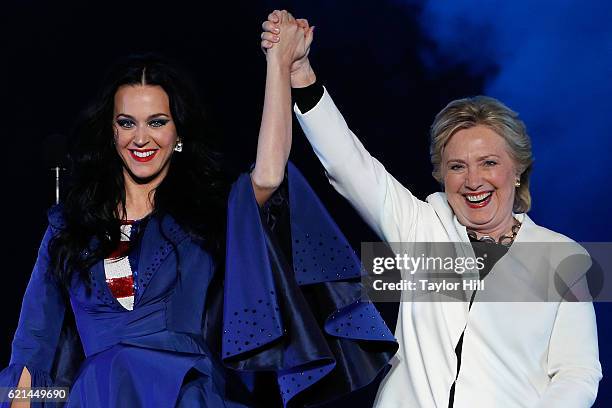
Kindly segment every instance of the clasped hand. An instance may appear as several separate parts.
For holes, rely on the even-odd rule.
[[[307,19],[295,19],[290,13],[285,10],[276,10],[269,14],[267,21],[262,24],[263,31],[261,35],[261,47],[269,62],[273,61],[280,64],[284,67],[289,67],[292,74],[301,69],[307,62],[308,55],[313,38],[314,26],[310,27]]]

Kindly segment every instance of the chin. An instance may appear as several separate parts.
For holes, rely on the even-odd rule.
[[[146,182],[150,181],[156,177],[158,174],[159,176],[160,171],[153,171],[149,169],[141,169],[143,168],[138,169],[128,168],[128,172],[132,178],[138,181],[142,182]]]
[[[475,217],[466,219],[466,226],[472,226],[476,228],[485,226],[492,222],[492,221],[494,217],[492,216],[488,216],[486,217]]]
[[[133,177],[137,179],[138,180],[150,180],[154,178],[156,174],[144,173],[146,174],[133,174]]]
[[[463,211],[460,213],[454,211],[458,219],[461,224],[467,227],[476,228],[484,226],[491,222],[495,216],[495,212],[491,213],[490,211],[477,213],[473,210],[468,208],[462,208]]]

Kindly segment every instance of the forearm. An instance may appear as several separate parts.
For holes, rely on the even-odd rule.
[[[598,355],[598,345],[596,323],[594,311],[592,304],[587,302],[561,302],[555,323],[549,346],[548,369],[551,380],[548,386],[544,391],[537,408],[574,408],[591,407],[597,395],[598,385],[602,375]]]
[[[292,128],[290,81],[290,69],[271,58],[267,64],[266,83],[263,112],[259,135],[255,168],[251,173],[251,177],[257,201],[261,206],[274,192],[283,180],[286,165],[291,148]]]

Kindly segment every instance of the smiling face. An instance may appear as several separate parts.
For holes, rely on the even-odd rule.
[[[124,164],[124,176],[132,178],[137,183],[161,182],[167,173],[173,151],[177,141],[177,131],[171,114],[168,95],[161,86],[141,85],[123,85],[115,93],[114,102],[113,125],[116,149]]]
[[[458,130],[450,139],[442,152],[442,174],[448,201],[460,223],[470,229],[483,234],[497,237],[509,231],[513,224],[512,214],[515,192],[515,183],[518,177],[515,163],[509,154],[507,144],[503,138],[486,126],[478,125],[470,128]]]

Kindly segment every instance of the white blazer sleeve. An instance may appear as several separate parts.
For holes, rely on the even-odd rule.
[[[548,371],[551,381],[541,398],[538,408],[586,408],[592,406],[596,398],[599,382],[602,377],[601,366],[599,362],[596,321],[593,305],[589,302],[561,302],[559,307],[550,342],[548,360]]]
[[[397,242],[414,238],[415,222],[420,205],[428,205],[413,196],[406,188],[387,172],[383,165],[370,154],[350,129],[328,93],[324,89],[324,94],[316,106],[303,115],[296,105],[294,109],[298,120],[306,136],[326,171],[327,176],[332,186],[352,204],[362,217],[379,236],[388,242]]]

